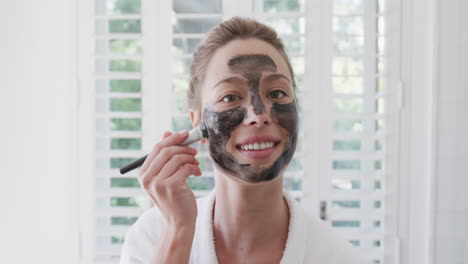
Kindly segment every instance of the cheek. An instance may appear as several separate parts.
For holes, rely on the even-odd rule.
[[[224,147],[226,151],[227,152],[233,154],[236,152],[236,147],[234,141],[231,139],[229,139],[227,143]]]
[[[274,103],[271,109],[272,116],[277,123],[286,130],[288,131],[290,137],[297,135],[298,127],[298,116],[297,109],[295,101],[291,103],[287,104],[280,104]]]
[[[221,112],[216,112],[209,109],[205,109],[203,115],[203,119],[208,129],[208,140],[212,143],[218,143],[222,142],[225,143],[230,137],[233,130],[244,120],[246,109],[240,107],[236,107],[236,108],[229,110]]]

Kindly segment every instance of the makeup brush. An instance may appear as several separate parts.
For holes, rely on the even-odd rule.
[[[189,131],[189,134],[186,140],[182,143],[179,145],[189,145],[196,142],[200,141],[200,140],[208,138],[208,132],[205,124],[202,122],[199,126]],[[142,166],[148,155],[145,155],[145,156],[121,168],[120,167],[120,172],[122,175],[139,167]]]

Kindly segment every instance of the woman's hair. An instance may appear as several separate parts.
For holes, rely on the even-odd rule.
[[[200,108],[200,85],[203,81],[208,63],[216,50],[234,39],[241,39],[254,38],[265,41],[273,46],[281,55],[285,59],[292,77],[293,87],[295,87],[294,73],[283,45],[275,30],[268,26],[252,19],[238,17],[234,17],[223,22],[211,30],[199,44],[193,56],[190,73],[190,82],[187,97],[187,102],[190,109],[194,110]]]

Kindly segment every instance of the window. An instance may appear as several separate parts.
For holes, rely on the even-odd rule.
[[[332,55],[331,89],[330,122],[329,145],[330,155],[320,176],[330,180],[322,182],[332,187],[328,194],[323,197],[329,208],[327,217],[332,226],[341,232],[354,245],[361,248],[373,263],[383,263],[385,226],[386,225],[385,214],[386,202],[385,197],[386,177],[395,177],[386,170],[387,162],[385,157],[388,132],[387,125],[387,95],[385,89],[385,53],[385,1],[363,1],[333,0],[332,37],[333,46]]]
[[[118,168],[148,153],[164,130],[191,129],[185,98],[188,85],[191,56],[203,35],[219,22],[232,15],[249,16],[269,24],[278,31],[284,42],[296,75],[297,94],[301,108],[301,131],[297,152],[285,175],[284,185],[313,215],[320,216],[369,257],[369,263],[391,263],[387,257],[394,249],[388,239],[393,237],[394,199],[392,183],[397,176],[390,157],[396,152],[389,142],[396,142],[397,117],[395,80],[399,76],[391,72],[398,59],[396,53],[389,52],[392,35],[387,34],[389,27],[396,27],[394,22],[384,0],[345,0],[323,1],[288,0],[251,0],[233,1],[227,0],[191,1],[107,0],[94,0],[94,8],[88,8],[93,17],[92,47],[80,53],[88,55],[93,67],[81,67],[81,75],[91,80],[95,111],[93,117],[95,121],[92,178],[87,187],[94,187],[90,202],[94,212],[83,226],[85,254],[93,263],[117,263],[125,233],[143,211],[153,205],[140,188],[135,171],[121,176]],[[214,187],[213,172],[206,150],[201,146],[194,146],[200,149],[198,157],[203,173],[203,177],[191,178],[187,181],[198,197],[206,194]]]
[[[101,0],[95,0],[95,69],[94,73],[96,105],[96,127],[95,136],[96,140],[95,181],[95,249],[96,253],[94,257],[95,263],[104,263],[110,261],[118,262],[120,248],[126,230],[137,218],[142,212],[147,199],[141,191],[134,172],[121,176],[117,170],[141,155],[143,135],[143,118],[142,114],[143,100],[142,80],[143,52],[142,23],[142,1],[128,0],[111,1]]]

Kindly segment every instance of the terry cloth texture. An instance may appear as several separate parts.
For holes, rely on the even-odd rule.
[[[361,264],[365,262],[349,242],[339,237],[333,229],[319,219],[309,216],[298,202],[285,191],[284,196],[289,208],[290,215],[289,232],[284,252],[280,264],[316,263],[321,264]],[[164,220],[157,206],[144,212],[128,231],[122,248],[120,264],[150,264],[158,240],[164,227]],[[194,239],[189,264],[218,264],[214,242],[212,215],[215,198],[214,189],[208,196],[197,199],[198,214]]]

